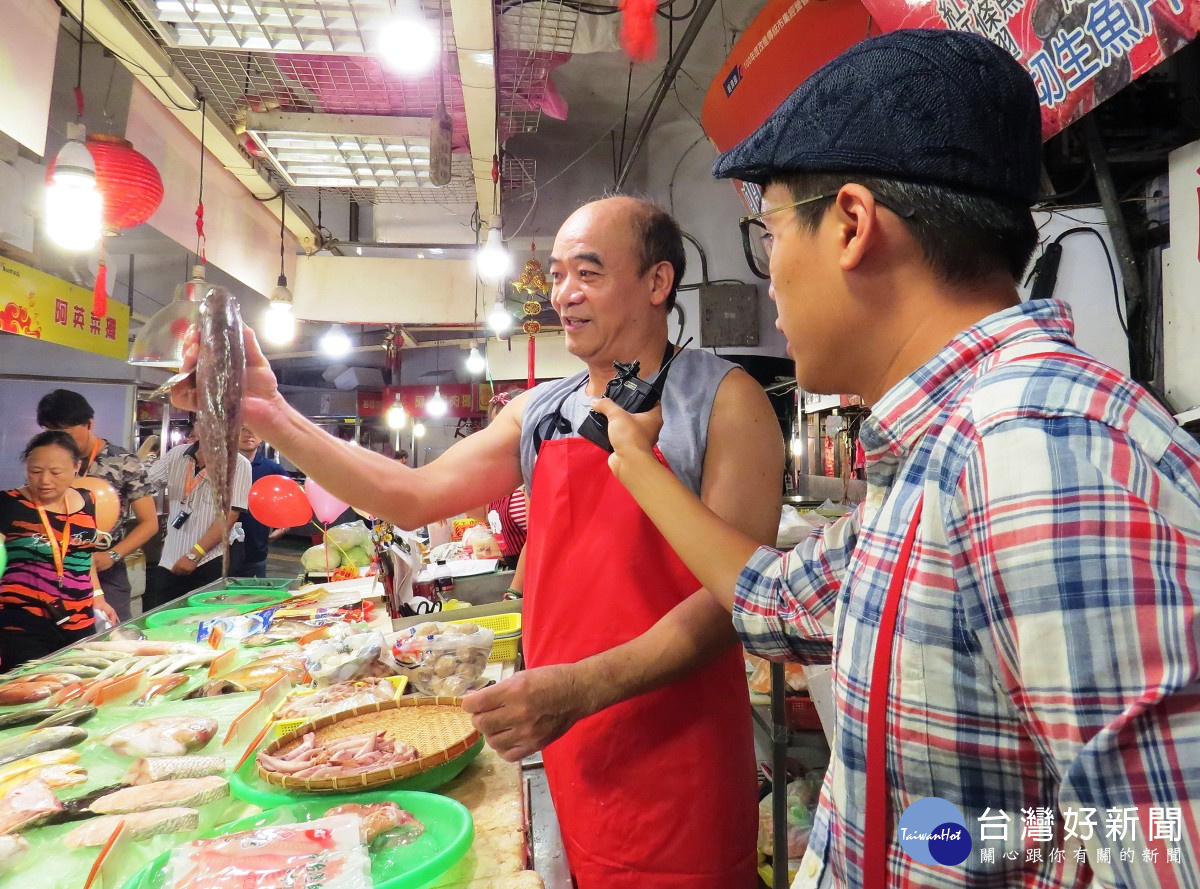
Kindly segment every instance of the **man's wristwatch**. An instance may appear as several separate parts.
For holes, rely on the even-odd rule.
[[[113,565],[120,563],[124,560],[124,556],[113,548],[105,551],[112,561]]]
[[[187,552],[184,557],[188,560],[194,563],[198,563],[200,557],[193,552]]]

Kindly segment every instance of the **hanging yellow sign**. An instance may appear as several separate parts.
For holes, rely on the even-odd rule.
[[[16,262],[0,258],[0,331],[26,336],[125,361],[128,354],[129,307],[110,298],[107,315],[92,314],[93,295],[91,291]]]

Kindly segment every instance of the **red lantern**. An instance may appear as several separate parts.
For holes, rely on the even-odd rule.
[[[89,134],[86,138],[86,145],[96,165],[97,187],[103,198],[105,226],[113,235],[121,229],[130,228],[148,220],[160,205],[163,197],[163,184],[159,173],[151,161],[135,150],[129,142],[116,136],[101,134]]]
[[[132,147],[131,143],[117,136],[105,134],[88,134],[86,144],[96,168],[96,186],[102,197],[104,225],[107,233],[115,235],[122,229],[130,228],[148,220],[161,204],[164,191],[161,176],[151,161]],[[94,288],[94,313],[99,315],[107,314],[106,267],[101,244],[100,264]],[[55,163],[52,159],[47,168],[47,183],[53,178]]]

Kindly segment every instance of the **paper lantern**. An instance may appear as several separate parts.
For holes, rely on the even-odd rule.
[[[96,165],[97,186],[103,198],[105,226],[111,234],[135,226],[148,220],[161,204],[164,191],[161,176],[151,161],[132,147],[131,143],[119,137],[103,134],[88,134],[86,145]]]

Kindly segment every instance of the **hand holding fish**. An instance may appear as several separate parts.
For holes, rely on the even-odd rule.
[[[242,420],[257,432],[264,433],[273,428],[282,420],[286,403],[278,389],[276,378],[251,328],[244,329],[245,369],[243,389]],[[181,373],[190,374],[171,389],[171,403],[181,409],[191,411],[199,410],[195,371],[200,351],[199,329],[193,326],[186,335]]]
[[[103,598],[93,599],[93,610],[103,615],[110,624],[116,626],[122,622],[113,608]]]

